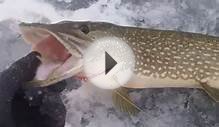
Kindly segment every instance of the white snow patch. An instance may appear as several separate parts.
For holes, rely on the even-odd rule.
[[[132,15],[132,11],[128,10],[125,5],[118,8],[115,7],[121,5],[121,1],[119,0],[111,1],[105,0],[101,0],[92,5],[88,8],[85,8],[79,9],[75,11],[61,10],[57,10],[51,5],[47,3],[34,0],[7,0],[0,4],[0,21],[3,20],[12,18],[20,21],[27,22],[42,22],[41,19],[46,19],[52,22],[57,22],[63,20],[80,20],[101,21],[106,21],[115,23],[119,24],[128,25],[127,19],[127,15]]]

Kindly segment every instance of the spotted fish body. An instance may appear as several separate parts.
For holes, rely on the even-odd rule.
[[[118,26],[111,26],[111,28],[107,30],[100,32],[105,32],[109,36],[115,36],[120,38],[126,42],[131,48],[135,54],[136,64],[134,73],[135,73],[133,84],[128,85],[128,87],[136,87],[140,88],[149,87],[200,87],[199,83],[213,83],[215,87],[219,88],[219,84],[214,84],[215,82],[219,81],[219,38],[211,36],[204,35],[193,33],[181,32],[162,30],[156,30],[139,28]]]
[[[49,30],[53,33],[62,33],[60,34],[55,34],[64,41],[60,41],[67,49],[71,50],[73,48],[68,47],[69,43],[76,43],[73,41],[69,41],[66,37],[73,38],[70,36],[78,37],[78,34],[75,35],[75,31],[71,32],[73,30],[79,30],[84,31],[85,35],[81,36],[80,39],[84,37],[94,40],[102,37],[109,36],[117,37],[121,39],[127,43],[133,51],[135,55],[136,64],[135,65],[134,75],[130,80],[125,87],[132,88],[150,88],[177,87],[198,88],[202,88],[212,97],[217,101],[219,100],[219,38],[217,37],[205,35],[194,33],[182,32],[166,30],[161,30],[149,29],[133,27],[121,26],[108,23],[100,22],[73,22],[69,21],[56,24],[44,25],[40,25],[36,26]],[[83,45],[89,46],[91,43],[84,42],[78,46]]]

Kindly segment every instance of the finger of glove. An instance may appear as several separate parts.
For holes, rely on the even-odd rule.
[[[33,79],[36,73],[36,71],[38,67],[41,63],[40,59],[39,58],[41,55],[37,52],[32,52],[30,53],[26,56],[20,59],[14,63],[13,63],[9,69],[12,69],[14,73],[12,74],[17,77],[19,77],[17,78],[24,82],[29,81]]]

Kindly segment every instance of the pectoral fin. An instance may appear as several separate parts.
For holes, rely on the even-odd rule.
[[[205,91],[211,98],[217,102],[219,102],[219,89],[212,87],[206,83],[201,83],[201,85]]]
[[[115,104],[115,106],[119,107],[120,110],[124,112],[126,112],[130,115],[134,115],[141,111],[142,111],[137,105],[133,103],[128,94],[128,90],[125,88],[119,88],[113,91],[113,96],[112,96],[114,104]]]

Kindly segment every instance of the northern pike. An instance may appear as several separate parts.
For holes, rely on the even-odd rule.
[[[136,62],[133,76],[130,80],[124,87],[129,88],[159,88],[172,87],[199,88],[205,90],[215,101],[219,102],[219,37],[212,36],[195,33],[184,32],[168,30],[162,30],[123,26],[113,24],[104,22],[89,22],[63,21],[58,23],[52,24],[28,23],[21,23],[20,27],[24,40],[32,45],[33,50],[39,51],[42,55],[42,64],[37,73],[36,77],[37,81],[33,81],[28,85],[41,86],[47,86],[62,80],[76,75],[83,71],[83,59],[84,51],[97,39],[103,37],[116,37],[125,41],[133,51],[135,56]]]

